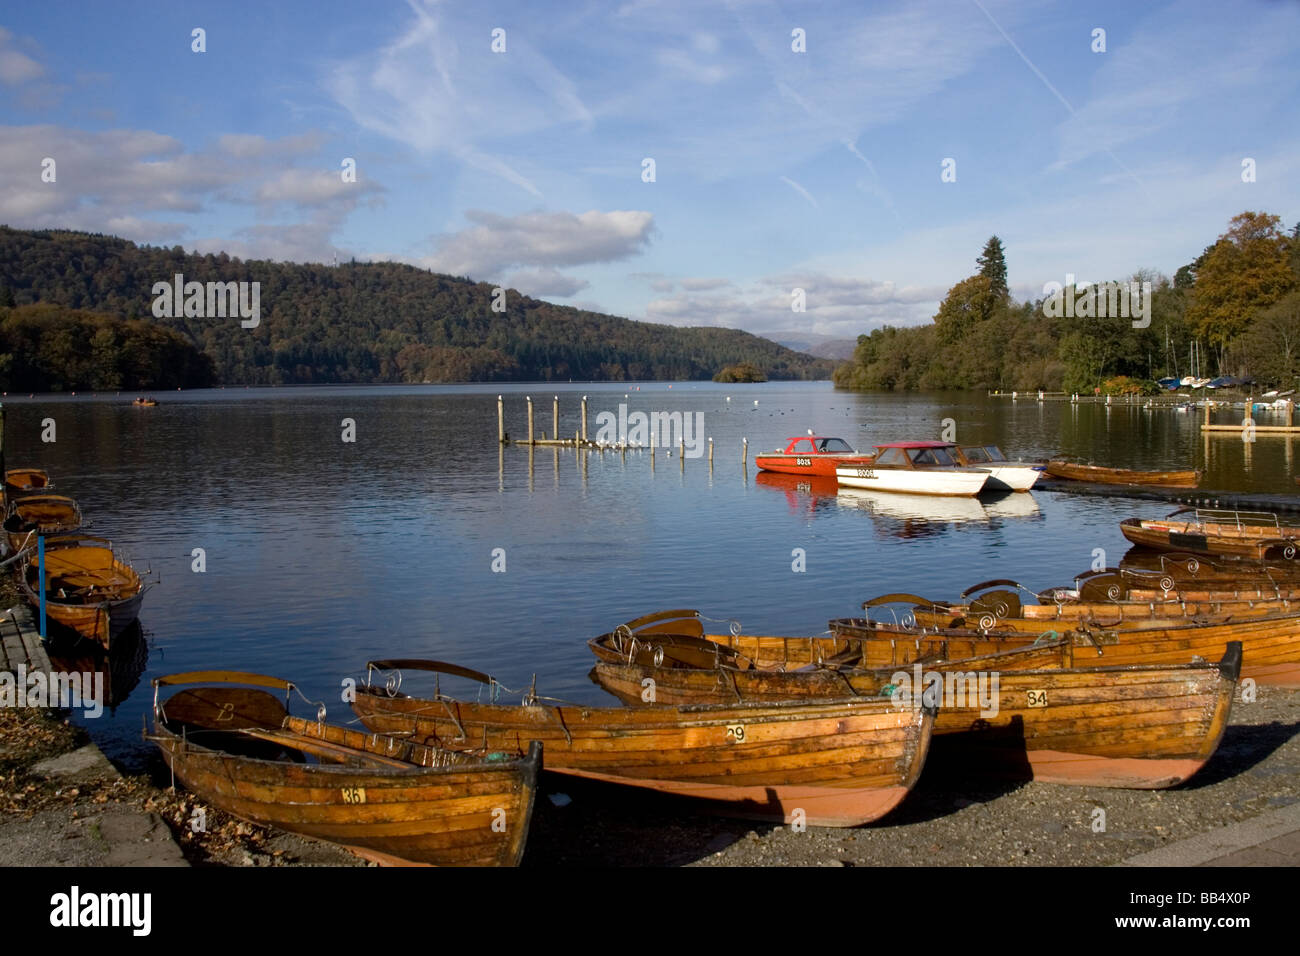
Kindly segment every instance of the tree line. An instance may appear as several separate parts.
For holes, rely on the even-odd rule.
[[[1043,298],[1017,303],[1008,294],[1005,251],[998,236],[990,237],[977,261],[978,271],[951,287],[930,324],[913,327],[884,327],[859,336],[853,360],[835,369],[836,386],[855,389],[976,389],[1077,391],[1151,389],[1152,379],[1192,374],[1190,359],[1196,358],[1200,376],[1251,375],[1260,382],[1292,388],[1300,377],[1300,223],[1288,234],[1279,229],[1280,217],[1248,210],[1233,218],[1225,232],[1194,261],[1178,269],[1173,279],[1148,271],[1138,271],[1120,285],[1150,283],[1149,311],[1135,327],[1133,317],[1063,315]],[[1060,294],[1069,298],[1083,292],[1067,286]]]
[[[169,249],[140,245],[111,236],[67,231],[29,231],[0,227],[0,308],[41,303],[155,324],[178,334],[211,361],[215,380],[223,384],[367,383],[541,380],[708,380],[728,366],[750,363],[770,379],[828,379],[835,365],[739,330],[710,327],[686,328],[640,322],[536,300],[507,289],[505,312],[493,311],[493,286],[395,263],[296,264],[234,258],[225,254],[191,255],[178,246]],[[260,282],[260,323],[245,329],[238,319],[192,316],[153,316],[153,284],[172,281],[177,273],[188,282]]]

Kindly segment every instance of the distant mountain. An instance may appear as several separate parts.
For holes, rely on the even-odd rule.
[[[646,323],[534,300],[513,290],[495,296],[493,286],[393,263],[296,264],[185,253],[183,249],[142,246],[116,237],[67,231],[23,231],[0,226],[0,307],[40,302],[130,319],[138,317],[179,332],[211,358],[218,380],[226,384],[344,383],[545,380],[708,380],[727,366],[750,362],[770,379],[828,379],[835,365],[743,331],[712,327],[686,328]],[[205,283],[207,296],[185,293],[166,310],[154,286],[170,288],[178,273],[185,283]],[[259,307],[256,324],[236,312],[235,284],[222,291],[226,283],[247,283],[244,305]]]
[[[857,344],[856,339],[844,339],[815,333],[783,332],[768,333],[764,337],[794,351],[834,361],[844,361],[852,358]]]

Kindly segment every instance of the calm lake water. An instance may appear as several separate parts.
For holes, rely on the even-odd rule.
[[[588,681],[587,639],[650,610],[694,607],[711,618],[737,618],[749,631],[812,633],[879,593],[902,590],[945,599],[989,578],[1011,578],[1037,589],[1066,582],[1089,567],[1098,547],[1114,565],[1128,548],[1117,526],[1122,517],[1165,515],[1169,504],[1040,492],[966,506],[855,493],[757,474],[752,457],[810,429],[866,448],[874,441],[938,437],[944,418],[954,419],[959,441],[999,444],[1010,457],[1040,458],[1060,453],[1116,466],[1203,468],[1205,488],[1294,493],[1294,442],[1261,435],[1252,446],[1234,436],[1202,439],[1197,412],[991,398],[965,393],[894,396],[838,393],[827,383],[651,385],[348,387],[215,390],[164,395],[158,408],[132,408],[129,396],[7,397],[7,463],[46,467],[62,493],[77,497],[91,526],[157,582],[144,599],[147,669],[127,701],[86,725],[110,754],[135,766],[150,750],[139,738],[153,675],[206,667],[258,671],[292,679],[313,699],[325,699],[333,720],[352,719],[339,693],[344,677],[363,677],[367,658],[433,657],[488,671],[512,688],[524,688],[536,674],[539,693],[584,702],[615,702]],[[508,433],[526,435],[525,394],[536,399],[538,431],[551,431],[552,396],[560,395],[561,434],[574,435],[585,393],[592,437],[600,411],[699,412],[715,445],[715,462],[658,455],[581,452],[497,446],[496,395],[505,394]],[[57,442],[41,444],[41,419],[55,418]],[[206,552],[206,572],[191,571],[195,547]],[[355,420],[355,443],[342,442],[344,418]],[[795,548],[805,550],[806,572],[792,571]],[[748,470],[740,462],[742,436],[751,441]],[[504,549],[505,573],[491,569],[497,548]]]

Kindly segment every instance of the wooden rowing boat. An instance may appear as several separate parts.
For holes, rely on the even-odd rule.
[[[49,618],[110,650],[112,641],[129,625],[137,619],[146,588],[135,570],[115,554],[109,540],[92,536],[74,535],[46,539],[45,578],[42,584],[35,548],[24,553],[20,581],[26,598],[33,607],[39,607],[41,590],[45,595],[46,612]]]
[[[369,729],[450,748],[479,747],[518,753],[532,740],[545,743],[548,771],[695,799],[725,815],[835,827],[859,826],[883,817],[905,797],[919,777],[927,754],[934,716],[933,709],[901,705],[883,697],[845,697],[841,687],[837,699],[808,698],[769,702],[725,702],[711,706],[595,707],[545,703],[531,694],[522,705],[484,704],[445,696],[437,686],[432,696],[409,696],[399,691],[401,672],[420,671],[464,677],[488,687],[491,700],[497,698],[501,685],[485,674],[433,660],[390,660],[367,665],[400,675],[392,686],[357,686],[353,708]]]
[[[1126,518],[1120,523],[1121,533],[1134,544],[1156,550],[1250,559],[1256,561],[1293,561],[1300,553],[1300,526],[1282,524],[1276,514],[1264,512],[1246,512],[1211,509],[1180,508],[1163,519]]]
[[[1075,463],[1060,459],[1052,459],[1044,464],[1044,473],[1053,478],[1105,484],[1138,485],[1180,488],[1193,488],[1198,486],[1201,476],[1200,470],[1143,471],[1113,468]]]
[[[182,673],[155,679],[154,738],[175,777],[205,802],[242,819],[341,844],[360,855],[380,862],[444,865],[517,865],[525,847],[541,762],[541,744],[533,743],[523,757],[493,753],[475,755],[335,726],[321,720],[306,720],[289,715],[286,705],[294,684],[263,675],[224,671]],[[157,700],[158,686],[197,685],[178,691],[161,705]],[[285,702],[260,687],[285,691]]]
[[[76,501],[66,495],[40,494],[17,498],[11,505],[3,524],[11,552],[16,553],[26,547],[35,547],[37,535],[65,534],[76,531],[82,524],[82,516]]]
[[[29,468],[10,469],[5,472],[5,494],[12,496],[53,490],[54,485],[50,480],[47,472],[41,469]]]
[[[1065,638],[1078,647],[1095,651],[1097,665],[1180,664],[1196,659],[1208,661],[1222,659],[1230,642],[1241,642],[1243,654],[1243,676],[1263,684],[1300,688],[1300,612],[1272,612],[1253,617],[1193,618],[1119,621],[1105,626],[1092,622],[1066,622],[1053,627],[1050,622],[1009,619],[995,622],[992,627],[922,627],[905,615],[898,623],[861,618],[831,620],[830,631],[837,638],[862,640],[862,659],[867,667],[910,666],[913,661],[940,655],[956,659],[986,655],[1043,640]]]
[[[1226,725],[1241,662],[1241,644],[1230,644],[1219,663],[1097,665],[1092,646],[1080,647],[1064,636],[1045,643],[1019,642],[979,657],[955,658],[955,646],[932,640],[928,656],[912,659],[910,670],[843,668],[848,654],[833,662],[817,656],[844,642],[841,638],[789,638],[727,634],[685,634],[701,622],[693,612],[673,611],[638,619],[648,623],[615,631],[596,640],[603,650],[621,650],[625,659],[612,663],[601,654],[592,679],[631,705],[641,704],[648,681],[659,696],[667,689],[697,699],[800,699],[804,694],[823,693],[828,680],[861,692],[917,695],[918,688],[943,688],[930,703],[939,704],[934,728],[936,755],[977,766],[985,762],[1047,782],[1142,789],[1174,786],[1190,778],[1214,754]],[[691,658],[690,641],[718,642],[720,664],[709,668],[707,656]]]

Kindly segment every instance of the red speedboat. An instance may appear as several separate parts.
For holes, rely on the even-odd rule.
[[[755,456],[755,464],[762,470],[787,474],[835,478],[837,467],[869,464],[874,457],[858,452],[843,439],[810,435],[790,438],[785,449]]]

